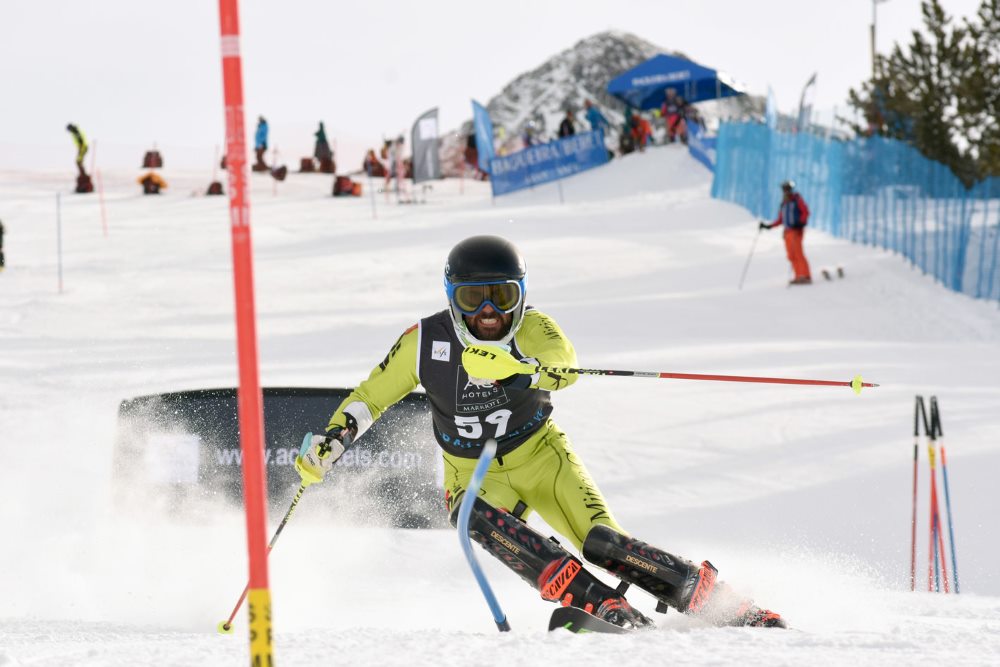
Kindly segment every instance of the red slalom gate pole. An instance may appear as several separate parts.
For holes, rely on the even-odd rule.
[[[103,192],[103,186],[101,172],[97,169],[95,172],[95,176],[97,180],[97,184],[101,214],[103,234],[106,238],[108,235],[108,229],[106,219],[106,213],[105,202]]]
[[[929,540],[928,563],[928,592],[933,592],[934,588],[934,580],[935,568],[934,566],[936,546],[934,536],[934,523],[933,498],[932,495],[930,499],[929,516]],[[931,478],[931,487],[933,490],[933,475]]]
[[[933,532],[932,539],[936,539],[935,566],[935,574],[936,580],[943,579],[944,593],[949,593],[949,582],[946,562],[938,497],[936,487],[936,442],[935,433],[932,426],[931,437],[931,496]],[[940,564],[940,573],[937,571]]]
[[[936,450],[932,433],[931,441],[928,446],[928,450],[930,465],[930,506],[929,510],[930,518],[929,529],[930,535],[929,572],[933,572],[933,577],[929,577],[929,590],[932,590],[932,578],[936,589],[940,591],[941,570],[944,569],[944,581],[945,593],[949,592],[946,563],[944,561],[944,551],[940,527],[940,515],[936,489]],[[940,562],[938,552],[940,546]]]
[[[226,127],[226,149],[229,189],[239,376],[238,407],[242,456],[243,483],[249,563],[248,610],[251,665],[273,665],[270,591],[268,577],[266,522],[266,472],[263,460],[263,434],[262,395],[259,381],[253,281],[249,199],[247,195],[247,169],[240,47],[238,0],[219,0],[220,29]]]

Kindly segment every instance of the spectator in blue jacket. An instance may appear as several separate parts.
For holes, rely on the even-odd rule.
[[[586,111],[585,116],[590,125],[592,131],[603,130],[606,134],[610,124],[597,107],[593,105],[590,100],[586,100],[585,105]]]
[[[259,116],[255,136],[255,148],[257,164],[253,166],[255,170],[268,170],[264,160],[264,154],[268,147],[268,125],[266,120],[263,116]]]

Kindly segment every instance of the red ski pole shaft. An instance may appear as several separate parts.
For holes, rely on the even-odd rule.
[[[823,386],[849,386],[859,394],[862,387],[878,388],[879,384],[863,382],[860,375],[848,381],[818,380],[807,379],[707,374],[680,373],[666,372],[651,372],[624,370],[587,369],[537,366],[537,371],[571,374],[613,376],[689,380],[758,383]]]
[[[859,374],[849,381],[818,380],[790,378],[663,372],[650,372],[627,370],[590,369],[527,364],[515,359],[512,355],[491,350],[488,346],[467,346],[462,353],[462,365],[471,376],[490,379],[502,379],[514,374],[532,375],[538,373],[590,375],[712,381],[827,386],[850,386],[856,393],[860,394],[862,387],[878,387],[876,383],[865,383]]]

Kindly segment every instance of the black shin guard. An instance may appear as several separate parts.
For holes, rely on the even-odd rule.
[[[553,540],[545,538],[509,512],[491,506],[480,498],[476,498],[470,517],[469,528],[470,537],[536,589],[541,589],[539,579],[552,562],[561,560],[571,555]],[[453,526],[457,526],[458,510],[461,502],[456,502],[450,517]]]
[[[583,545],[583,555],[589,561],[603,568],[624,581],[637,585],[653,595],[662,602],[682,611],[688,611],[700,580],[699,573],[701,568],[693,562],[669,554],[640,540],[625,536],[606,526],[598,525],[590,530]]]
[[[593,609],[615,594],[615,590],[586,571],[581,562],[551,538],[546,538],[509,512],[491,506],[480,498],[476,498],[470,517],[469,530],[471,538],[521,577],[547,600],[558,601],[584,608],[589,604]],[[450,515],[452,524],[457,526],[458,502]]]

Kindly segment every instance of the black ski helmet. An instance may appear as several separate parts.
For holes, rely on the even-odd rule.
[[[480,235],[467,238],[453,247],[448,256],[444,272],[444,282],[453,324],[460,340],[465,344],[481,344],[506,345],[512,340],[522,321],[525,305],[525,288],[526,266],[520,252],[511,242],[498,236]],[[454,286],[461,283],[485,283],[515,280],[521,286],[521,299],[516,309],[511,313],[513,317],[509,331],[498,341],[481,341],[470,332],[461,313],[451,298]]]
[[[783,181],[780,185],[781,189],[784,191],[794,192],[796,187],[795,181],[790,179]]]

